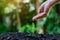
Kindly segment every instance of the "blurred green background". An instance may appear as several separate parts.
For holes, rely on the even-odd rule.
[[[32,17],[36,15],[37,13],[37,11],[38,7],[46,0],[0,0],[0,35],[2,33],[15,32],[22,32],[26,33],[24,32],[29,33],[33,33],[42,34],[40,33],[45,34],[60,34],[60,3],[59,3],[52,8],[48,16],[44,18],[40,19],[36,21],[32,21]]]

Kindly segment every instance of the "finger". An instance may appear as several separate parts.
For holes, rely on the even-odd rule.
[[[44,5],[41,5],[38,10],[38,13],[42,13],[44,10]]]
[[[44,11],[44,7],[46,3],[45,1],[38,9],[38,13],[42,13]]]
[[[38,14],[32,18],[33,21],[38,19],[41,18],[46,17],[48,15],[45,13],[40,13],[42,14]]]

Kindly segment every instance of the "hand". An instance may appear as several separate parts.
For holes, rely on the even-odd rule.
[[[46,16],[46,13],[44,13],[44,7],[46,3],[45,1],[39,8],[38,10],[38,14],[32,18],[33,21]]]
[[[44,5],[47,3],[45,2],[39,7],[38,12],[38,14],[32,18],[33,22],[35,20],[43,17],[45,13],[44,12]]]
[[[57,3],[58,2],[60,1],[58,0],[48,0],[42,4],[39,8],[38,10],[38,14],[32,18],[33,21],[38,19],[41,18],[46,17],[51,7]]]

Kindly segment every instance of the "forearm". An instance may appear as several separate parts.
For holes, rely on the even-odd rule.
[[[55,1],[60,1],[60,0],[55,0]],[[48,0],[47,0],[48,1]],[[49,0],[50,1],[50,0]]]
[[[58,3],[60,0],[47,0],[44,10],[44,12],[48,13],[51,7]]]

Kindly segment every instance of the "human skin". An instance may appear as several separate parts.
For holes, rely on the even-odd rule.
[[[47,16],[50,9],[52,7],[59,2],[60,2],[60,0],[48,0],[44,2],[38,9],[38,14],[32,18],[33,21],[39,19],[39,18],[43,18]]]

